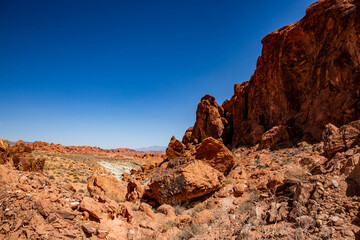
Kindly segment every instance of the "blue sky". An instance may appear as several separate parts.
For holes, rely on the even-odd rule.
[[[162,1],[137,0],[127,1],[102,1],[84,0],[74,1],[2,0],[0,4],[0,138],[30,141],[39,140],[67,145],[91,145],[105,148],[126,147],[132,148],[155,145],[167,145],[172,134],[181,139],[186,129],[194,124],[196,107],[202,96],[208,93],[214,95],[219,104],[233,95],[233,85],[250,78],[255,69],[257,59],[261,52],[261,39],[268,33],[288,24],[295,22],[304,16],[306,7],[315,1],[306,0],[244,1],[233,0],[225,1],[200,0]]]

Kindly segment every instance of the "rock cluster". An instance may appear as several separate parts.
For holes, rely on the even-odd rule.
[[[21,171],[41,171],[44,169],[45,161],[44,159],[38,159],[40,158],[35,159],[31,154],[32,150],[30,147],[23,145],[17,144],[16,146],[10,147],[8,141],[0,139],[0,163],[3,164],[8,164],[12,165]]]

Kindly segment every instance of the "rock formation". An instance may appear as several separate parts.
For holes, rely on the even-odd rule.
[[[153,195],[159,203],[163,204],[164,203],[177,204],[189,199],[199,197],[219,189],[222,184],[221,180],[223,176],[220,172],[203,162],[198,160],[193,160],[185,164],[177,166],[173,168],[162,171],[155,176],[151,181],[149,185]]]
[[[253,145],[258,143],[265,132],[275,126],[286,125],[292,133],[292,139],[321,140],[321,136],[326,124],[330,123],[340,126],[360,118],[360,26],[360,10],[358,1],[328,1],[315,2],[306,11],[306,16],[296,23],[285,26],[265,36],[262,42],[263,46],[262,53],[257,62],[257,67],[250,80],[234,86],[234,94],[230,100],[226,100],[220,108],[212,96],[207,95],[203,97],[198,107],[192,138],[200,141],[209,136],[216,138],[222,137],[225,144],[234,147],[241,145]]]
[[[91,196],[100,195],[104,195],[115,201],[121,202],[125,201],[127,192],[127,189],[125,184],[119,181],[115,178],[111,176],[93,176],[88,178],[88,183],[87,187],[88,191]]]
[[[356,145],[360,144],[360,120],[358,120],[345,125],[338,128],[332,124],[327,124],[323,134],[324,146],[324,150],[328,157],[332,157],[338,152],[342,152],[352,148]]]
[[[166,154],[168,159],[170,160],[176,158],[180,156],[184,153],[185,147],[185,145],[180,141],[173,136],[172,137],[170,141],[167,149],[166,150]]]
[[[223,120],[224,111],[222,107],[218,105],[214,97],[208,94],[202,97],[201,101],[198,105],[196,115],[196,121],[194,126],[192,130],[192,134],[191,136],[192,140],[196,140],[199,142],[208,137],[212,137],[216,139],[220,138],[223,134],[224,126]]]
[[[272,128],[263,134],[261,140],[259,144],[259,150],[267,148],[274,149],[284,147],[290,147],[292,143],[287,128],[287,126],[283,126],[279,125],[281,126],[276,126]]]
[[[231,170],[231,169],[234,164],[234,156],[232,152],[222,144],[222,142],[211,137],[204,139],[202,143],[197,147],[196,152],[195,158],[203,161],[207,163],[213,167],[214,168],[223,173],[225,173]]]
[[[44,169],[45,163],[45,159],[39,158],[35,158],[31,155],[32,150],[30,147],[23,145],[18,144],[17,146],[9,147],[9,145],[8,141],[7,141],[0,139],[0,164],[10,164],[12,165],[16,168],[21,171],[41,171]]]

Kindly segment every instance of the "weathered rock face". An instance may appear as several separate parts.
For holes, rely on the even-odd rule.
[[[182,142],[185,145],[187,145],[193,142],[192,135],[193,131],[193,127],[189,127],[186,131],[183,137]]]
[[[108,197],[113,200],[122,202],[126,200],[127,188],[123,184],[123,183],[119,181],[115,178],[111,176],[92,176],[88,178],[88,184],[87,188],[91,196],[98,195],[104,195]]]
[[[201,101],[198,105],[196,115],[196,121],[192,131],[192,139],[200,142],[204,139],[208,137],[212,137],[216,139],[220,138],[222,136],[224,128],[224,118],[222,119],[224,112],[223,108],[219,105],[217,103],[214,97],[210,95],[205,95],[201,100]]]
[[[360,188],[360,162],[359,162],[352,173],[352,176],[351,176],[357,183]]]
[[[359,56],[360,52],[360,7],[358,1],[342,1],[319,1],[310,6],[306,12],[306,16],[296,23],[288,25],[267,35],[262,41],[263,47],[262,54],[257,63],[257,68],[249,82],[236,87],[233,99],[233,121],[234,133],[231,145],[244,144],[252,144],[260,140],[261,136],[259,128],[269,129],[277,125],[285,124],[292,128],[297,129],[300,134],[309,134],[314,138],[320,141],[322,132],[328,122],[341,125],[360,118],[360,60]],[[246,134],[254,135],[251,143],[246,138]]]
[[[259,142],[264,133],[275,126],[286,125],[293,131],[292,137],[300,139],[305,135],[306,139],[319,141],[326,124],[331,123],[340,126],[360,118],[360,18],[360,1],[324,0],[313,4],[306,10],[306,16],[296,23],[285,26],[265,36],[262,42],[263,46],[262,53],[257,62],[257,68],[250,80],[234,86],[234,94],[230,100],[226,100],[222,105],[227,123],[222,120],[221,108],[214,104],[215,100],[206,96],[198,106],[197,117],[193,132],[194,139],[203,139],[210,136],[215,138],[222,137],[225,144],[234,147],[241,145],[253,145]]]
[[[332,157],[338,152],[342,152],[352,148],[356,145],[360,143],[360,120],[358,120],[342,126],[342,127],[338,128],[332,124],[327,124],[323,134],[324,146],[324,150],[328,157]]]
[[[223,174],[202,161],[197,160],[193,160],[185,164],[177,166],[171,169],[167,169],[161,172],[155,177],[151,181],[149,185],[153,195],[160,204],[177,204],[184,201],[205,195],[219,189],[221,187],[222,183]]]
[[[173,136],[170,141],[167,149],[166,150],[166,154],[168,159],[171,160],[171,159],[179,157],[183,153],[185,149],[185,145],[180,141],[178,140]]]
[[[209,164],[214,168],[223,173],[230,171],[232,167],[234,164],[234,156],[230,150],[222,144],[222,142],[211,137],[204,139],[200,146],[197,149],[195,157],[196,159],[201,160]]]
[[[292,143],[290,139],[290,135],[289,134],[286,126],[275,126],[263,134],[258,149],[264,149],[268,148],[273,149],[284,147],[290,147]]]

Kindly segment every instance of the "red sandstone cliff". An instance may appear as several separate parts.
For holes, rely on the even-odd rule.
[[[201,141],[206,137],[222,138],[227,145],[234,147],[240,145],[253,145],[259,142],[263,134],[268,130],[279,125],[285,126],[292,140],[319,140],[326,124],[331,123],[340,126],[360,118],[360,2],[353,0],[326,0],[314,3],[306,11],[306,16],[296,23],[288,25],[273,32],[264,37],[262,53],[257,62],[257,68],[250,80],[234,86],[234,94],[230,100],[226,100],[220,107],[211,96],[205,96],[198,106],[196,122],[191,135],[191,141]],[[189,130],[185,141],[189,141]]]

